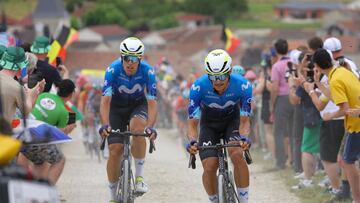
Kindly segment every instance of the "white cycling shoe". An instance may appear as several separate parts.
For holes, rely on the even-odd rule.
[[[135,185],[135,193],[142,194],[143,194],[149,191],[149,188],[145,182],[144,183],[143,177],[139,176],[137,178],[136,176]]]

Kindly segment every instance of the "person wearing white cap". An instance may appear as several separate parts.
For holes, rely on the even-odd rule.
[[[341,66],[346,68],[352,71],[359,80],[360,78],[360,74],[359,70],[356,65],[353,61],[345,57],[343,53],[342,45],[340,40],[334,37],[330,37],[332,38],[327,38],[324,42],[323,48],[328,50],[332,52],[333,58],[336,62],[335,66]]]

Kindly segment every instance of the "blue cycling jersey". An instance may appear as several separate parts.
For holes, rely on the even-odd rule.
[[[196,80],[192,86],[190,92],[190,101],[188,109],[189,117],[191,119],[200,119],[200,114],[206,114],[205,119],[218,120],[231,116],[240,111],[240,116],[250,116],[251,112],[252,91],[252,87],[250,82],[243,77],[235,74],[230,75],[229,85],[223,94],[219,95],[215,91],[210,80],[209,80],[207,75],[204,75]]]
[[[134,104],[134,102],[140,101],[145,99],[154,100],[156,99],[156,79],[154,70],[149,64],[144,61],[140,61],[139,67],[136,73],[132,76],[128,76],[124,70],[121,58],[112,62],[106,71],[103,89],[103,96],[112,96],[112,101],[121,106],[125,106],[130,104]],[[146,90],[146,95],[144,94]]]

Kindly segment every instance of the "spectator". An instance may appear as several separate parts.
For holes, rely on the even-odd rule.
[[[301,149],[304,127],[303,122],[304,124],[303,115],[303,109],[301,104],[295,104],[294,107],[294,114],[293,127],[292,131],[294,139],[293,140],[293,147],[292,151],[294,156],[293,157],[293,167],[295,174],[294,178],[298,179],[299,178],[303,178],[304,174],[302,166],[302,158],[301,160],[302,154]],[[292,71],[291,73],[289,71],[289,74],[294,74],[296,72],[300,73],[301,66],[300,62],[302,57],[304,57],[304,56],[303,52],[308,52],[307,51],[307,48],[304,48],[300,46],[296,49],[291,51],[289,55],[290,55],[290,59]],[[292,85],[289,84],[289,87],[292,88]],[[289,70],[289,63],[288,65],[288,72]],[[300,50],[304,50],[303,51],[302,53]]]
[[[272,126],[273,121],[271,117],[270,100],[271,81],[270,78],[272,62],[272,58],[277,55],[271,55],[271,52],[269,48],[269,55],[268,53],[264,54],[261,63],[263,70],[260,75],[259,80],[259,82],[254,92],[257,94],[261,94],[261,118],[264,124],[264,127],[266,144],[268,152],[269,153],[264,156],[264,159],[274,159],[275,157],[275,147],[273,133],[272,135],[273,129],[273,124]]]
[[[66,102],[71,100],[75,90],[75,85],[70,79],[64,79],[58,85],[58,90],[57,94],[47,93],[46,92],[39,95],[34,108],[31,113],[31,117],[37,120],[43,121],[59,128],[65,133],[69,133],[77,126],[73,123],[69,124],[69,113],[64,105]],[[22,153],[23,156],[19,156],[19,164],[26,166],[26,159],[30,160],[34,165],[34,171],[41,177],[48,179],[54,185],[55,185],[61,174],[65,164],[65,157],[55,144],[50,145],[36,145],[27,147]]]
[[[324,49],[331,51],[332,55],[333,58],[336,62],[335,66],[341,66],[346,68],[352,71],[359,80],[360,78],[360,74],[358,69],[354,62],[344,56],[342,49],[341,41],[338,39],[334,37],[333,37],[326,39],[324,43]]]
[[[3,68],[0,72],[0,91],[2,103],[3,115],[6,121],[10,124],[14,116],[17,107],[25,116],[29,113],[35,104],[36,99],[41,91],[44,89],[45,82],[44,80],[38,83],[34,88],[30,89],[26,88],[24,89],[14,78],[20,71],[21,68],[28,65],[28,61],[26,60],[25,53],[22,48],[18,47],[9,47],[5,52],[2,57],[0,61],[0,66]],[[24,96],[21,95],[24,94]]]
[[[318,49],[323,47],[323,43],[322,39],[316,36],[311,38],[307,41],[307,43],[311,53],[312,54]]]
[[[344,114],[350,108],[357,108],[360,104],[360,82],[356,76],[345,68],[342,67],[338,68],[333,68],[332,61],[330,54],[324,49],[319,49],[314,53],[313,59],[315,66],[321,73],[326,75],[329,79],[330,90],[332,99],[337,106],[339,106],[339,110],[331,113],[327,113],[323,115],[324,120],[327,121],[345,115],[344,124],[347,136],[345,143],[343,156],[345,172],[351,188],[353,201],[355,203],[360,203],[360,184],[358,171],[354,163],[360,155],[360,117],[352,117]]]
[[[289,81],[289,86],[291,87],[290,94],[290,102],[295,105],[296,104],[300,104],[302,108],[303,114],[303,127],[304,127],[301,147],[302,157],[301,156],[302,163],[302,167],[304,171],[304,179],[301,179],[298,185],[291,187],[294,189],[300,189],[313,186],[312,176],[314,175],[315,171],[314,171],[316,163],[315,154],[319,153],[319,149],[320,119],[320,115],[318,110],[317,110],[310,97],[305,90],[303,86],[305,80],[305,76],[306,72],[298,71],[297,76],[295,74],[290,76]],[[314,92],[308,93],[313,94]]]
[[[46,82],[44,92],[48,92],[50,91],[53,84],[55,84],[55,86],[60,83],[62,79],[60,73],[62,73],[64,79],[70,78],[69,77],[69,72],[65,66],[61,65],[57,68],[60,68],[60,72],[54,67],[47,62],[47,56],[48,52],[50,49],[50,45],[49,40],[47,37],[43,36],[39,36],[38,38],[37,36],[31,47],[31,52],[35,54],[38,58],[36,71],[33,73],[41,72],[38,74],[42,75]]]
[[[291,159],[291,153],[289,153],[288,147],[283,143],[285,142],[289,143],[288,139],[284,138],[287,136],[291,138],[291,131],[293,123],[293,117],[294,107],[290,104],[289,99],[289,88],[285,78],[285,74],[287,69],[287,62],[289,61],[289,57],[287,56],[288,50],[288,45],[287,41],[283,39],[280,39],[275,42],[275,47],[277,54],[279,58],[277,62],[272,66],[271,79],[272,83],[271,100],[273,108],[274,114],[274,135],[275,143],[276,161],[276,165],[275,169],[281,169],[285,168],[286,158]]]

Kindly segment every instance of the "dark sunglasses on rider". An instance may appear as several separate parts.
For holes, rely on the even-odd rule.
[[[209,80],[213,81],[220,80],[218,81],[223,81],[227,79],[229,75],[230,74],[224,74],[220,75],[208,75]]]
[[[135,63],[140,61],[140,58],[136,56],[129,55],[125,55],[124,57],[123,55],[123,60],[127,62],[130,62]]]

